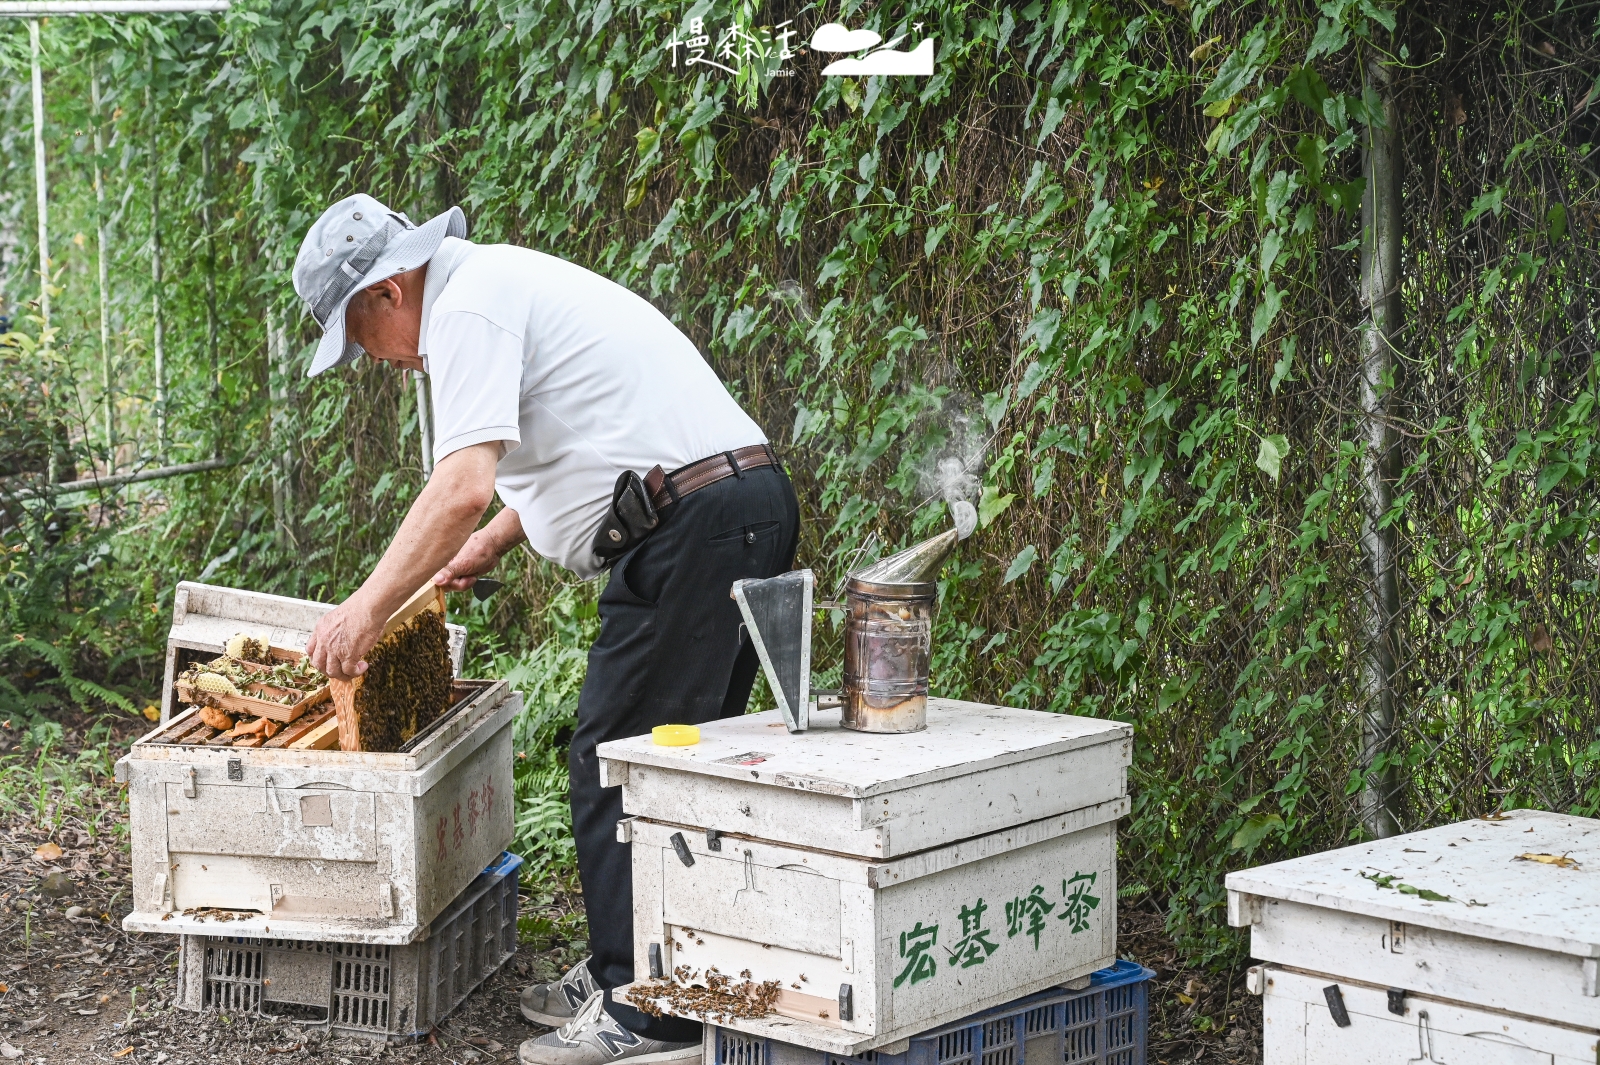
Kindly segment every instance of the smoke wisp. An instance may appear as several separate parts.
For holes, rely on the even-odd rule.
[[[959,536],[965,540],[977,527],[976,502],[980,493],[986,462],[988,441],[983,420],[975,405],[968,397],[953,393],[946,397],[942,410],[937,416],[944,441],[933,448],[920,470],[921,488],[926,497],[942,499],[948,506]]]

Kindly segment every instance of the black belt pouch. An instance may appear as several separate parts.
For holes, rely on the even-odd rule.
[[[612,503],[593,541],[592,552],[602,560],[603,565],[608,565],[641,542],[657,527],[660,519],[642,479],[631,470],[625,470],[619,476],[614,487]]]

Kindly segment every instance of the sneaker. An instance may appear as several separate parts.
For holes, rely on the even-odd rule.
[[[588,970],[589,959],[585,958],[570,969],[559,981],[532,985],[522,990],[520,1002],[521,1013],[527,1020],[554,1028],[558,1028],[568,1023],[588,999],[599,990]]]
[[[521,1043],[518,1056],[522,1065],[606,1065],[626,1061],[633,1065],[648,1063],[671,1063],[675,1065],[693,1065],[701,1056],[701,1042],[669,1043],[643,1037],[625,1028],[604,1009],[604,992],[596,991],[581,1007],[573,1018],[559,1030]]]

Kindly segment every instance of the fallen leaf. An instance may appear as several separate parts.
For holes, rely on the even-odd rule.
[[[1502,813],[1496,812],[1481,816],[1480,820],[1490,822],[1500,822],[1510,820],[1508,816]]]
[[[10,1060],[21,1058],[24,1052],[8,1043],[10,1042],[0,1041],[0,1057]]]
[[[1580,863],[1566,855],[1557,855],[1545,853],[1524,853],[1516,856],[1515,860],[1528,861],[1570,869],[1581,869]]]
[[[76,1014],[84,1016],[94,1016],[98,1015],[100,1011],[97,1009],[91,1008],[89,1009],[81,1009],[74,1011]]]
[[[1530,638],[1530,646],[1536,653],[1549,653],[1553,648],[1553,639],[1545,625],[1536,623],[1532,628]]]
[[[150,704],[143,709],[142,714],[146,719],[152,722],[158,721],[160,716],[159,707],[154,704]]]
[[[1183,1005],[1192,1005],[1195,1003],[1196,999],[1182,992],[1178,992],[1176,996]]]
[[[1556,53],[1556,47],[1552,41],[1545,41],[1538,46],[1539,51],[1548,56],[1554,57]]]
[[[52,996],[52,1000],[57,1002],[68,1001],[73,1001],[83,996],[76,992],[65,992]]]
[[[4,994],[9,992],[9,986],[3,982],[0,982],[0,994]]]
[[[121,1050],[114,1052],[111,1056],[114,1058],[123,1058],[133,1053],[134,1049],[133,1045],[130,1045]]]
[[[63,853],[62,848],[55,841],[49,841],[36,848],[34,855],[36,859],[45,862],[50,862],[59,859]]]

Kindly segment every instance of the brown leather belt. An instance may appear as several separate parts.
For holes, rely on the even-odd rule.
[[[658,510],[694,492],[732,476],[741,476],[745,471],[779,464],[775,454],[769,444],[749,446],[711,456],[683,466],[669,473],[656,466],[644,477],[643,482],[654,507]]]

